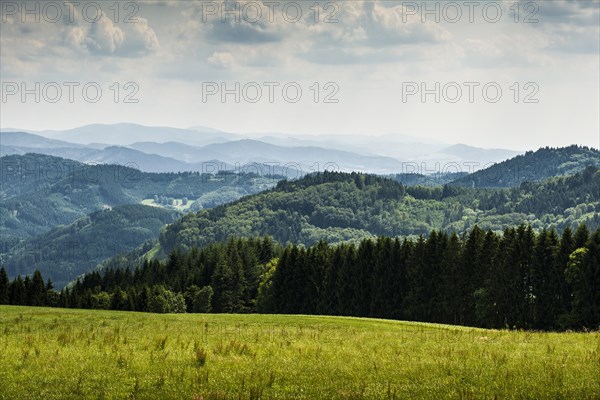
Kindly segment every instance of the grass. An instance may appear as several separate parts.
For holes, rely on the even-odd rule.
[[[600,399],[600,333],[538,333],[488,330],[441,325],[354,318],[302,316],[250,315],[161,315],[123,312],[0,306],[0,399],[72,399],[181,399],[198,400],[221,399],[502,399],[518,398],[553,399]]]
[[[141,204],[160,208],[173,209],[184,212],[184,211],[188,210],[195,201],[193,200],[188,200],[187,204],[183,206],[183,199],[174,199],[174,205],[165,206],[155,202],[154,199],[145,199],[141,201]]]

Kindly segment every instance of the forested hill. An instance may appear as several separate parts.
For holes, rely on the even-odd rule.
[[[555,178],[539,183],[528,183],[512,189],[473,189],[458,187],[406,187],[391,180],[370,175],[327,172],[308,176],[296,181],[282,181],[274,189],[244,198],[232,203],[185,216],[165,229],[160,236],[162,255],[177,247],[185,249],[227,239],[232,236],[245,236],[270,235],[279,242],[312,245],[323,239],[333,243],[382,235],[388,236],[428,234],[432,229],[462,232],[477,224],[483,228],[499,231],[510,225],[517,225],[525,221],[537,229],[546,227],[561,230],[585,221],[592,230],[600,224],[600,172],[593,167],[573,176]]]
[[[581,171],[589,166],[600,167],[600,151],[592,148],[573,145],[568,147],[560,148],[544,147],[534,152],[530,151],[523,154],[458,179],[450,184],[455,185],[480,188],[492,188],[513,187],[527,181],[540,181],[552,177],[564,175],[571,175]]]
[[[53,281],[56,287],[60,288],[81,274],[91,271],[102,261],[117,254],[130,251],[147,241],[156,238],[163,226],[175,220],[182,214],[176,211],[141,205],[125,205],[98,211],[79,219],[73,223],[65,226],[59,226],[41,235],[22,241],[1,258],[9,276],[30,275],[37,269]]]
[[[0,232],[4,242],[12,241],[44,233],[58,225],[70,224],[80,217],[108,206],[139,203],[146,199],[162,197],[188,200],[192,207],[212,206],[272,187],[276,182],[270,178],[258,177],[253,174],[236,174],[220,173],[215,175],[195,173],[145,173],[129,166],[107,164],[89,165],[62,158],[30,153],[0,157],[0,221]],[[194,201],[203,198],[204,203]]]

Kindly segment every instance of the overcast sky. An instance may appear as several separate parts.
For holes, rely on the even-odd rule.
[[[284,132],[292,134],[346,133],[375,135],[393,133],[477,146],[522,149],[578,143],[600,148],[599,1],[427,1],[321,1],[317,8],[312,1],[226,1],[223,8],[235,12],[222,15],[222,2],[181,1],[99,2],[3,2],[0,33],[2,97],[1,126],[36,130],[73,128],[84,124],[128,122],[157,126],[187,127],[201,125],[233,132]],[[223,84],[230,92],[222,98]],[[430,90],[423,98],[422,89]]]

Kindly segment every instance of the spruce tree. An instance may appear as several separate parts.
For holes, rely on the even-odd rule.
[[[561,326],[565,326],[563,319],[567,317],[570,310],[570,290],[565,278],[565,270],[568,264],[570,255],[575,249],[575,247],[572,230],[568,226],[562,233],[555,258],[555,261],[552,267],[552,274],[558,285],[558,289],[554,294],[554,301],[556,305],[556,316],[557,324]]]
[[[398,285],[395,274],[395,270],[393,262],[393,250],[394,244],[390,238],[384,238],[382,237],[377,239],[375,250],[375,257],[373,261],[373,267],[371,295],[371,306],[370,315],[374,317],[383,318],[390,318],[394,313],[394,287]]]
[[[517,326],[527,328],[531,328],[533,324],[533,306],[534,298],[532,273],[533,251],[535,240],[535,235],[531,226],[520,225],[517,230],[517,239],[516,243],[517,249],[517,264],[519,267],[519,280],[522,291],[522,300],[518,311]]]
[[[39,270],[35,270],[35,271],[31,280],[30,285],[28,292],[29,299],[28,300],[28,304],[35,306],[44,306],[46,302],[47,292],[46,286]]]
[[[588,241],[589,235],[590,235],[589,230],[585,224],[580,224],[576,230],[576,231],[573,238],[574,242],[574,247],[575,249],[585,247]]]
[[[424,321],[427,310],[427,301],[426,296],[427,278],[424,273],[426,269],[427,257],[427,244],[425,238],[421,235],[414,244],[411,254],[407,264],[407,292],[404,301],[404,305],[405,313],[408,319],[418,321]]]
[[[9,304],[9,288],[10,284],[8,276],[4,267],[0,267],[0,304]]]
[[[354,276],[352,282],[352,289],[355,301],[356,312],[356,316],[366,317],[370,316],[370,308],[373,283],[373,263],[375,259],[375,247],[372,240],[363,240],[360,244],[358,250]]]
[[[532,293],[532,321],[534,329],[548,329],[554,326],[556,313],[556,304],[554,304],[554,295],[559,289],[558,285],[552,273],[552,266],[555,262],[554,257],[556,253],[557,244],[558,240],[554,231],[547,231],[544,229],[538,234],[533,251],[533,257],[531,277]]]
[[[228,264],[223,250],[219,250],[217,257],[216,266],[212,278],[212,286],[214,290],[213,304],[215,313],[226,313],[235,311],[236,302],[234,288],[234,280],[236,279],[230,265]]]
[[[27,274],[23,280],[25,301],[24,305],[32,306],[33,297],[34,299],[31,281],[31,277]]]
[[[452,233],[448,240],[440,267],[439,297],[438,306],[442,323],[455,324],[459,323],[459,316],[462,300],[457,294],[456,290],[462,283],[459,276],[460,268],[462,261],[462,247],[460,239],[456,233]]]
[[[463,258],[459,272],[459,276],[462,283],[457,290],[457,294],[462,300],[459,313],[459,324],[464,325],[471,325],[475,323],[475,291],[480,288],[478,273],[480,272],[478,263],[481,258],[480,256],[485,234],[476,224],[469,233],[464,245]]]
[[[512,328],[520,325],[519,316],[524,305],[524,292],[520,264],[520,255],[517,240],[517,231],[513,228],[505,230],[502,238],[499,244],[499,249],[496,261],[490,275],[490,285],[489,285],[491,300],[495,305],[495,312],[492,325],[491,326],[495,328]]]
[[[11,283],[9,289],[9,298],[10,304],[15,305],[26,305],[27,298],[26,297],[26,291],[25,287],[24,282],[19,274]]]
[[[197,292],[194,298],[192,311],[195,313],[207,313],[211,312],[212,306],[212,298],[214,293],[211,286],[205,286]]]

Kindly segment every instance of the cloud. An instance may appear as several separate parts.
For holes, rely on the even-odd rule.
[[[224,22],[218,21],[211,23],[207,33],[208,38],[215,42],[228,42],[232,43],[253,45],[257,44],[275,42],[283,40],[283,36],[274,29],[269,29],[267,25],[258,23],[252,24],[244,21],[237,23],[231,19]]]
[[[151,52],[155,50],[159,47],[159,41],[157,36],[153,29],[149,25],[146,19],[139,17],[137,19],[138,22],[133,24],[128,24],[131,29],[125,30],[125,41],[122,50],[130,56],[137,55],[143,55]]]
[[[91,22],[80,21],[67,27],[65,35],[65,42],[75,49],[82,50],[94,55],[107,55],[127,57],[134,57],[146,55],[156,49],[159,45],[158,38],[146,19],[137,16],[137,23],[125,23],[120,26],[118,26],[108,17],[103,12],[97,22]]]
[[[222,0],[212,4],[209,12],[206,6],[195,5],[192,10],[181,10],[184,20],[180,22],[187,30],[185,37],[188,41],[192,37],[207,44],[218,44],[224,46],[263,46],[275,44],[283,46],[282,51],[305,59],[319,61],[312,53],[340,53],[342,59],[358,62],[368,53],[365,48],[388,48],[405,45],[442,43],[448,39],[448,32],[438,24],[430,22],[422,23],[417,15],[403,16],[401,5],[390,6],[377,0],[373,1],[331,2],[335,7],[320,3],[320,12],[316,15],[314,3],[281,2],[271,10],[261,2],[247,0],[235,1]],[[286,8],[286,4],[297,4],[302,8],[300,20],[292,20],[297,14],[295,7]],[[235,8],[238,13],[222,15],[222,10],[231,10]],[[256,17],[256,8],[260,7],[260,17],[253,22],[248,20]],[[244,13],[245,6],[251,4],[253,13]],[[195,32],[191,35],[190,28]]]
[[[321,24],[310,26],[309,44],[297,55],[317,64],[368,64],[382,62],[390,62],[404,60],[407,53],[415,54],[414,47],[441,44],[449,40],[450,35],[441,25],[430,22],[422,23],[419,18],[413,15],[403,15],[403,7],[399,5],[392,5],[376,1],[356,1],[341,3],[338,18],[340,22],[333,24]]]
[[[589,25],[598,26],[600,5],[597,1],[580,1],[574,0],[552,1],[542,1],[533,3],[536,8],[527,4],[532,2],[525,0],[520,0],[522,10],[524,10],[524,17],[531,13],[531,17],[537,19],[541,24],[548,23],[552,24],[557,22],[581,25]]]
[[[210,65],[222,69],[230,69],[235,64],[235,60],[232,54],[227,52],[215,52],[206,60]]]
[[[124,41],[125,35],[123,30],[113,24],[111,20],[104,15],[102,15],[98,22],[89,24],[88,29],[81,27],[75,27],[67,34],[72,45],[85,48],[92,53],[103,54],[113,54],[119,50]],[[74,35],[70,33],[74,31]]]
[[[575,26],[564,24],[559,24],[556,26],[552,27],[549,43],[547,47],[550,50],[568,53],[585,53],[598,55],[600,51],[600,28],[596,27]]]

